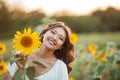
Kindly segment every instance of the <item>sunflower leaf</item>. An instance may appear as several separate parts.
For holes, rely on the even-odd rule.
[[[97,71],[98,73],[102,73],[105,67],[105,66],[106,65],[102,64],[98,66]]]
[[[30,80],[34,80],[35,74],[35,68],[31,66],[29,68],[28,66],[26,73],[28,77]]]
[[[108,59],[109,63],[113,64],[115,58],[114,54],[113,56],[107,56],[107,61]]]
[[[36,64],[45,68],[47,67],[41,63],[37,61],[33,61],[32,63]]]
[[[14,56],[10,58],[10,65],[11,65],[18,60],[20,59]]]
[[[21,78],[24,74],[25,76],[25,71],[23,70],[18,70],[16,71],[14,76],[15,80],[21,80]]]

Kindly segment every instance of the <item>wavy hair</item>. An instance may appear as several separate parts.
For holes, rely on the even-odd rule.
[[[62,22],[53,22],[55,23],[51,23],[47,24],[45,28],[41,31],[40,36],[41,36],[47,32],[47,31],[57,27],[59,27],[63,28],[66,34],[66,38],[64,44],[62,45],[62,49],[58,49],[54,51],[54,53],[55,57],[61,60],[67,65],[68,72],[69,74],[72,70],[71,64],[74,60],[75,59],[74,54],[74,46],[71,42],[70,37],[72,30]],[[44,38],[41,38],[41,42],[42,40]]]

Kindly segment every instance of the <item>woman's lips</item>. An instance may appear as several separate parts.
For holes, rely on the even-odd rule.
[[[54,46],[55,44],[56,46],[56,42],[52,39],[50,39],[48,40],[50,44]]]

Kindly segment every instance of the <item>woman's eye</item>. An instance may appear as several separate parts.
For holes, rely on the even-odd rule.
[[[58,38],[62,41],[63,41],[63,38]]]
[[[54,30],[53,32],[52,30],[51,33],[55,34]]]

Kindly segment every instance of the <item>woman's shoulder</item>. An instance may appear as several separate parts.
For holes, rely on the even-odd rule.
[[[57,61],[59,66],[64,67],[66,67],[66,65],[62,60],[58,59],[58,61]]]
[[[67,67],[66,64],[62,60],[58,60],[58,66],[56,71],[57,71],[58,75],[64,76],[64,78],[66,78],[68,75]],[[63,80],[67,80],[67,79],[63,79]],[[58,72],[59,72],[59,73]],[[66,76],[66,77],[65,77]]]

